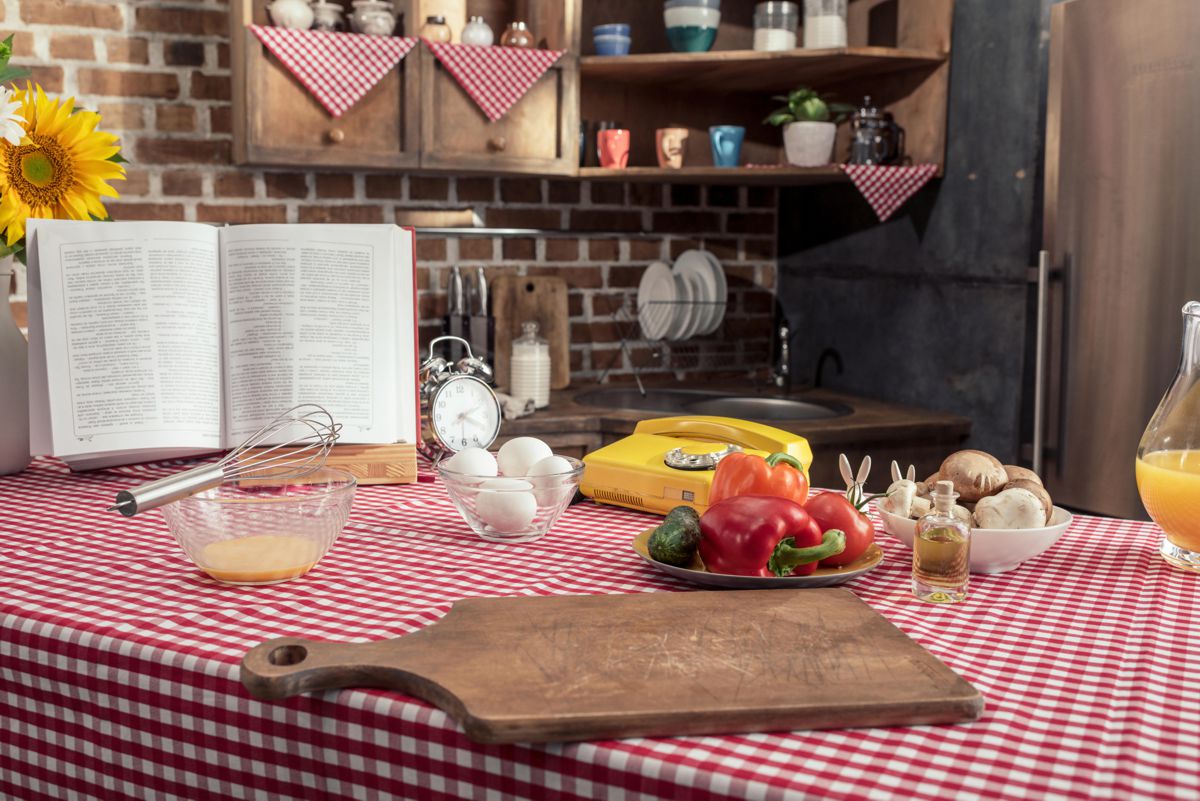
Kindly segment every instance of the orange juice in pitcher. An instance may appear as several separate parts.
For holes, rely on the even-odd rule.
[[[1136,475],[1140,495],[1147,512],[1165,533],[1159,552],[1173,566],[1200,573],[1200,302],[1193,301],[1183,308],[1184,330],[1182,356],[1177,374],[1146,429],[1138,449]]]

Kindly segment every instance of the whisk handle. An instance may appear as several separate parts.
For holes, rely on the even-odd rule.
[[[193,468],[128,490],[122,490],[117,494],[115,506],[109,507],[109,511],[119,511],[123,516],[131,517],[139,513],[154,509],[209,488],[220,485],[225,479],[223,467],[220,463]]]

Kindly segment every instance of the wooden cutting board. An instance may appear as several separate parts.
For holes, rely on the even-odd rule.
[[[316,690],[344,687],[383,687],[423,699],[453,715],[471,739],[486,743],[560,741],[647,736],[943,723],[977,719],[984,702],[978,691],[846,589],[650,593],[621,595],[462,599],[438,623],[398,639],[351,644],[281,638],[250,649],[242,663],[241,679],[254,697],[271,700]]]
[[[536,276],[528,277],[506,275],[496,277],[490,285],[492,312],[495,321],[494,348],[494,363],[497,387],[508,390],[512,341],[522,335],[521,325],[529,320],[539,323],[539,335],[549,342],[551,361],[551,389],[564,389],[570,385],[570,333],[567,283],[561,278]]]

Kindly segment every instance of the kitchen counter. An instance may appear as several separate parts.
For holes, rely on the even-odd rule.
[[[821,419],[759,421],[805,437],[814,451],[813,482],[819,486],[841,486],[836,466],[838,453],[845,452],[855,465],[864,456],[870,454],[876,466],[872,486],[889,482],[887,466],[893,458],[904,465],[915,464],[921,478],[935,472],[946,455],[960,448],[971,431],[971,420],[957,415],[852,396],[825,389],[802,389],[785,395],[777,391],[750,388],[744,383],[727,382],[704,386],[706,390],[727,392],[732,396],[752,396],[790,399],[850,408],[849,414]],[[639,421],[673,413],[589,405],[577,399],[604,385],[586,385],[552,394],[550,406],[527,417],[504,421],[500,443],[517,436],[534,436],[546,440],[556,451],[577,457],[631,433]],[[646,384],[648,391],[680,389],[684,384]]]

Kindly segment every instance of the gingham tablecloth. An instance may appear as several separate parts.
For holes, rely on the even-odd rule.
[[[339,118],[352,107],[408,54],[418,41],[416,37],[402,37],[292,29],[273,26],[249,25],[250,29],[263,44],[323,106],[333,118]]]
[[[0,795],[17,799],[594,799],[970,799],[974,798],[1189,799],[1200,797],[1200,578],[1171,570],[1155,555],[1160,532],[1149,524],[1080,518],[1053,550],[1007,575],[973,577],[969,602],[952,608],[920,604],[909,595],[909,551],[883,534],[884,565],[847,586],[981,690],[988,705],[981,720],[964,725],[631,740],[527,746],[481,746],[469,742],[445,714],[423,703],[381,690],[345,690],[267,704],[250,700],[238,680],[238,662],[248,647],[282,634],[349,641],[402,635],[434,622],[462,597],[678,591],[691,590],[640,562],[628,544],[653,518],[585,502],[569,509],[550,536],[536,543],[506,546],[484,543],[468,531],[437,482],[361,489],[340,542],[312,575],[286,584],[245,589],[219,585],[200,575],[173,543],[158,511],[128,520],[103,511],[116,490],[168,471],[146,466],[73,477],[57,462],[40,460],[22,474],[0,479]]]
[[[922,164],[905,166],[843,164],[842,168],[876,214],[880,222],[885,222],[917,192],[937,174],[939,168],[938,164]]]
[[[567,51],[436,42],[426,39],[425,43],[440,62],[475,102],[490,122],[498,122]]]

